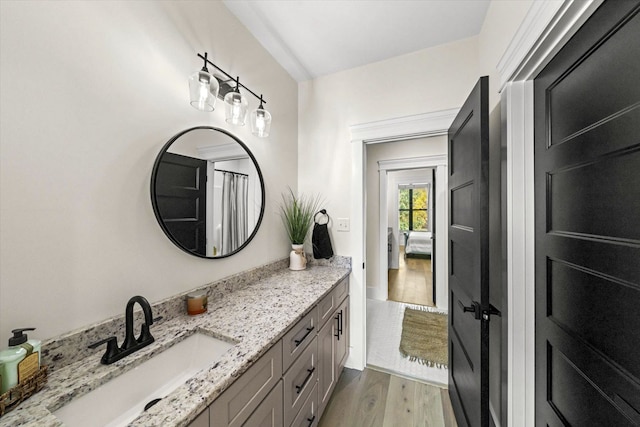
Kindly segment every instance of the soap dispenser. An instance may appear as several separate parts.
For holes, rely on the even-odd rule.
[[[10,347],[0,351],[0,375],[1,379],[0,388],[0,393],[4,393],[18,384],[18,363],[23,360],[26,356],[27,351],[23,348],[18,346],[19,347]]]
[[[26,334],[22,334],[25,331],[35,330],[35,328],[19,328],[11,331],[15,335],[9,341],[9,348],[0,351],[0,375],[1,379],[0,392],[3,393],[38,372],[40,365],[40,358],[41,342],[38,340],[29,340]]]

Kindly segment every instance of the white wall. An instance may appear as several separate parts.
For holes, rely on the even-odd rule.
[[[288,243],[274,204],[288,185],[297,188],[297,85],[220,2],[10,1],[0,1],[0,123],[0,343],[6,343],[10,328],[36,326],[34,337],[46,338],[123,313],[127,299],[137,293],[155,301],[288,255]],[[166,238],[153,215],[149,193],[150,176],[154,159],[165,142],[180,130],[199,124],[226,128],[245,142],[258,160],[266,182],[265,218],[255,240],[240,254],[220,260],[205,260],[183,253]],[[266,98],[274,120],[270,139],[252,138],[249,127],[227,127],[220,103],[214,113],[203,113],[189,106],[187,77],[203,65],[196,53],[207,50],[212,60]],[[251,98],[250,104],[253,109],[258,103]]]
[[[478,38],[478,59],[480,75],[489,75],[489,86],[490,98],[489,111],[493,110],[500,100],[500,93],[499,74],[497,70],[497,65],[532,4],[533,0],[504,1],[493,0],[490,5]]]
[[[350,125],[460,107],[477,80],[478,73],[477,56],[477,38],[470,38],[458,42],[427,49],[301,83],[299,87],[299,149],[298,165],[300,191],[324,194],[327,200],[327,209],[333,218],[350,216],[352,169],[351,137],[348,129]],[[334,249],[337,255],[352,255],[350,233],[335,233]],[[355,228],[362,219],[351,218],[351,226]]]

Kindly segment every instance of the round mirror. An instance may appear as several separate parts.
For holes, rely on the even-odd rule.
[[[243,142],[225,130],[212,127],[203,126],[188,129],[177,134],[165,144],[155,161],[151,179],[151,199],[155,215],[161,227],[170,240],[181,249],[193,255],[205,258],[220,258],[229,256],[243,249],[255,235],[263,218],[265,192],[262,174],[254,157]]]

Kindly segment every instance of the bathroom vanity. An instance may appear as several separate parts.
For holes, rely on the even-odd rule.
[[[343,279],[324,297],[303,316],[291,329],[204,411],[190,426],[195,427],[257,426],[313,426],[317,425],[345,363],[348,352],[349,333],[348,324],[348,279]]]
[[[305,271],[290,271],[282,261],[216,282],[203,289],[210,296],[208,312],[197,316],[185,315],[184,294],[153,305],[154,316],[162,315],[165,319],[152,326],[154,343],[110,365],[100,364],[102,350],[86,350],[86,344],[96,338],[95,333],[105,334],[104,328],[124,324],[122,316],[44,343],[43,347],[50,347],[43,354],[53,367],[46,387],[0,419],[0,426],[65,426],[54,414],[60,408],[160,354],[165,350],[195,334],[205,334],[230,343],[231,347],[214,363],[193,375],[152,407],[139,415],[128,424],[134,426],[205,426],[260,425],[267,418],[273,425],[316,426],[347,358],[349,337],[349,287],[350,259],[338,257],[332,262],[309,266]],[[73,347],[83,355],[77,360],[68,354]],[[121,339],[123,331],[109,330]],[[138,334],[141,321],[137,319],[135,329]]]

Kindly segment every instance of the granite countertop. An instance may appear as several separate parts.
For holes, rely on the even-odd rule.
[[[87,393],[127,370],[131,369],[158,353],[197,332],[203,333],[235,344],[218,362],[199,372],[132,422],[130,426],[186,426],[275,343],[311,308],[340,281],[349,275],[350,267],[342,265],[314,265],[302,271],[292,271],[285,269],[273,272],[240,289],[222,295],[209,302],[208,312],[197,316],[182,315],[154,324],[151,330],[156,342],[110,365],[100,365],[103,348],[80,360],[59,368],[50,374],[45,388],[22,403],[19,407],[0,418],[0,426],[64,426],[52,413],[74,398]],[[136,335],[140,323],[136,322]],[[122,334],[117,338],[122,341]]]

